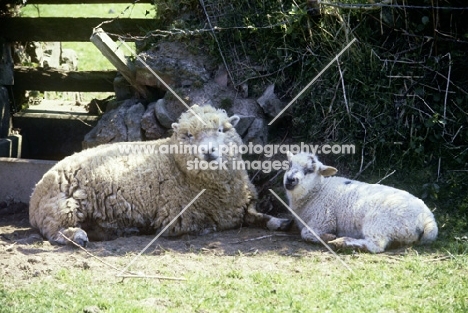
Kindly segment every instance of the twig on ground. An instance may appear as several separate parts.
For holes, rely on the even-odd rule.
[[[294,235],[292,235],[279,233],[275,234],[277,233],[274,234],[266,235],[253,238],[246,239],[233,242],[230,242],[230,244],[239,244],[241,243],[253,241],[260,240],[273,237],[275,236],[280,237],[298,237]]]
[[[154,275],[146,275],[138,274],[130,272],[126,272],[129,274],[117,274],[116,277],[129,278],[154,278],[162,280],[177,280],[184,281],[187,279],[183,278],[173,277],[169,277]],[[85,252],[87,254],[92,257],[96,259],[105,265],[119,272],[122,270],[96,256],[83,247],[72,240],[59,231],[60,235],[68,241]]]
[[[391,255],[386,254],[385,256],[390,259],[399,261],[403,261],[403,259],[399,257]]]
[[[94,255],[86,249],[69,238],[61,232],[59,230],[59,234],[69,242],[71,243],[82,250],[87,254],[96,259],[105,265],[108,266],[117,271],[120,271],[120,269],[119,269],[113,265],[108,263],[100,258]]]
[[[116,277],[127,278],[153,278],[157,279],[170,280],[185,281],[188,279],[177,277],[168,277],[155,275],[151,275],[133,274],[117,274]]]
[[[431,262],[443,261],[446,260],[454,258],[451,256],[441,256],[443,257],[433,258],[435,259],[424,260],[422,261],[426,263]]]

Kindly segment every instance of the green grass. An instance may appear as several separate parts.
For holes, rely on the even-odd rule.
[[[75,4],[71,5],[27,5],[21,9],[21,17],[83,17],[118,18],[154,18],[155,14],[155,6],[151,4]],[[77,53],[78,59],[78,71],[84,71],[115,70],[115,68],[100,52],[91,42],[62,42],[62,48],[67,49],[72,49]],[[105,98],[113,93],[93,93],[82,93],[82,97],[83,101],[87,102],[94,98]],[[124,54],[128,56],[132,55],[133,51],[123,48]],[[131,49],[135,49],[135,44],[129,41],[128,45]],[[49,92],[49,96],[54,97],[53,92]],[[59,92],[55,96],[60,98]]]
[[[359,254],[353,255],[340,255],[355,272],[349,272],[333,258],[323,253],[306,254],[300,257],[284,256],[270,253],[253,256],[211,256],[192,253],[180,254],[169,252],[161,256],[144,256],[138,261],[147,273],[154,271],[164,275],[182,275],[188,279],[182,282],[160,281],[149,279],[117,279],[103,269],[60,269],[55,274],[28,281],[16,288],[0,287],[0,312],[82,312],[85,307],[96,306],[103,312],[370,312],[466,312],[468,308],[468,297],[466,292],[468,259],[466,255],[441,254],[423,250],[410,250],[406,255],[400,256]],[[173,272],[182,269],[182,274]]]
[[[71,4],[67,5],[27,5],[21,9],[21,16],[26,17],[103,17],[116,18],[114,17],[127,18],[151,18],[155,16],[154,6],[150,4],[137,4],[133,5],[129,4]]]

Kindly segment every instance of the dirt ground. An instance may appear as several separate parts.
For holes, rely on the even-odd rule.
[[[52,275],[62,268],[92,268],[96,270],[111,266],[115,266],[120,268],[141,251],[156,236],[137,236],[121,238],[112,241],[96,242],[90,242],[86,249],[90,253],[73,246],[60,246],[52,245],[43,239],[39,233],[29,225],[27,204],[21,203],[7,204],[0,202],[0,275],[6,284],[18,286],[35,278],[47,275]],[[245,255],[254,255],[268,253],[273,253],[282,255],[301,256],[308,254],[327,254],[322,247],[306,243],[300,240],[300,236],[297,230],[286,232],[273,232],[263,229],[243,227],[235,230],[214,233],[202,236],[185,236],[169,239],[160,237],[145,251],[144,255],[161,255],[167,252],[175,254],[181,261],[198,253],[218,256]],[[100,260],[105,260],[106,264]]]

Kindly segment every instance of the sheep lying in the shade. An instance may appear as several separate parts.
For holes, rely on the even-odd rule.
[[[391,244],[411,244],[416,242],[427,243],[434,241],[437,237],[438,229],[433,215],[424,202],[405,191],[378,184],[369,184],[340,177],[326,177],[334,175],[337,171],[334,167],[323,165],[313,154],[301,153],[294,155],[288,152],[289,170],[285,173],[283,182],[287,192],[290,206],[297,214],[321,239],[338,248],[353,248],[374,253],[382,252]],[[297,221],[303,239],[314,242],[318,242],[317,238],[301,223]]]
[[[166,236],[176,236],[188,233],[197,234],[235,228],[245,224],[256,225],[274,230],[284,230],[291,224],[290,220],[276,218],[256,211],[257,194],[245,170],[229,169],[230,162],[225,162],[227,169],[199,170],[194,168],[195,161],[203,160],[218,163],[235,158],[240,161],[241,155],[232,155],[237,149],[226,151],[216,149],[222,145],[241,145],[242,141],[234,127],[239,120],[237,115],[228,117],[224,110],[217,110],[209,106],[202,107],[194,106],[193,110],[199,117],[190,112],[183,113],[178,122],[173,124],[174,133],[170,138],[154,141],[109,144],[82,151],[64,159],[47,172],[37,184],[30,200],[30,224],[37,229],[52,243],[65,244],[66,240],[61,233],[83,246],[88,243],[88,235],[93,240],[107,240],[123,235],[137,233],[147,234],[160,232],[203,189],[207,189],[178,219],[165,233]],[[168,147],[194,145],[198,146],[189,153],[156,153],[164,145]],[[201,122],[199,116],[206,124]]]

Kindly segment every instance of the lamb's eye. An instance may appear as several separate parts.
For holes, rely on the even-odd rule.
[[[304,175],[306,175],[314,172],[314,167],[311,168],[307,167],[308,168],[304,168]]]
[[[219,127],[218,129],[218,133],[219,131],[220,133],[224,131],[223,128],[224,127]]]

